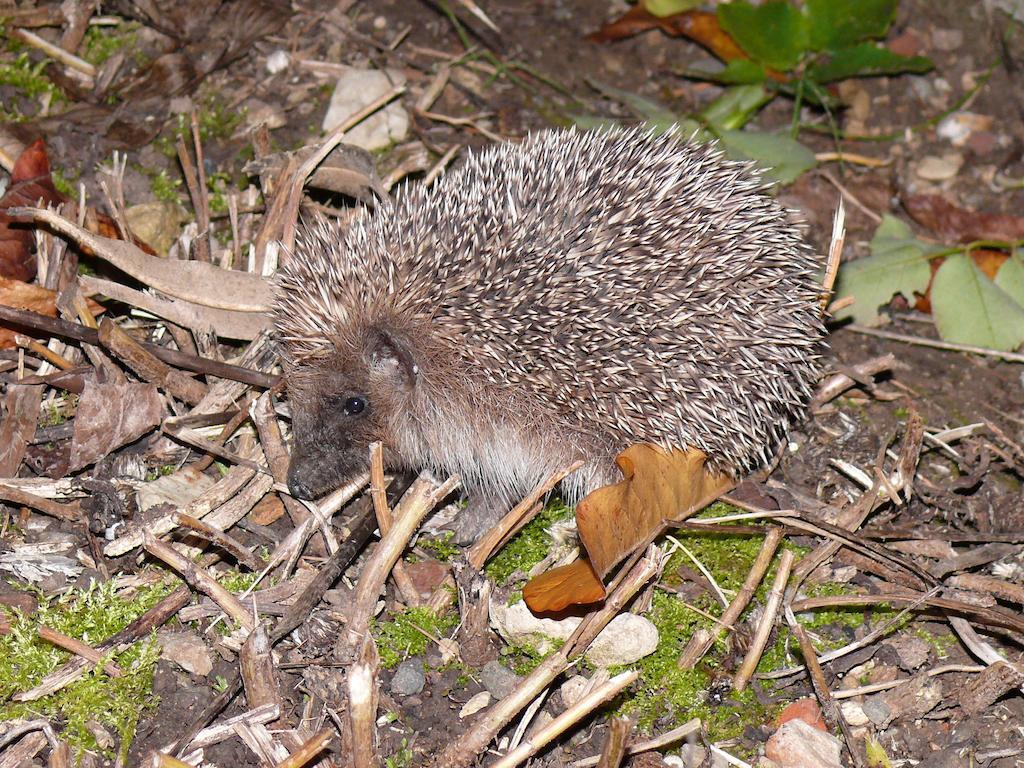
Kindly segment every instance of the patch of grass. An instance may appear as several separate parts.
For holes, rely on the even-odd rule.
[[[180,189],[183,181],[179,178],[171,178],[166,169],[162,169],[157,173],[148,173],[150,180],[150,184],[153,194],[159,201],[176,205],[181,205]]]
[[[136,44],[139,24],[134,22],[126,22],[111,26],[103,26],[95,25],[89,27],[83,40],[83,58],[98,67],[104,63],[113,55],[120,50],[133,48]]]
[[[437,536],[429,537],[425,536],[420,538],[416,545],[431,553],[439,562],[449,562],[458,554],[459,550],[458,546],[451,542],[455,533],[451,531],[446,531]]]
[[[247,113],[245,109],[229,110],[227,106],[213,95],[205,99],[205,103],[197,109],[197,115],[200,138],[203,143],[230,138],[245,118]],[[170,133],[157,138],[153,144],[162,154],[172,159],[177,159],[176,141],[179,136],[184,138],[187,147],[192,147],[191,128],[191,115],[179,114],[170,123],[172,127]]]
[[[680,721],[700,716],[712,740],[717,741],[738,737],[748,725],[758,725],[771,718],[772,713],[759,704],[751,689],[727,695],[725,704],[716,704],[708,694],[713,685],[714,660],[710,654],[706,663],[696,669],[683,670],[678,667],[677,661],[689,638],[698,627],[708,625],[708,621],[684,605],[676,595],[658,591],[654,596],[651,610],[646,616],[657,626],[660,636],[659,645],[655,652],[636,663],[641,675],[636,689],[620,707],[624,714],[632,715],[641,729],[649,732],[660,718],[668,718]]]
[[[551,541],[545,530],[554,523],[569,519],[572,515],[574,510],[558,500],[550,504],[491,559],[485,568],[486,575],[499,586],[505,585],[509,577],[516,572],[526,573],[546,556],[551,546]]]
[[[453,612],[438,615],[426,607],[414,607],[394,614],[391,621],[374,623],[373,634],[377,643],[381,665],[388,669],[394,668],[406,658],[423,654],[431,640],[420,629],[436,637],[446,637],[458,624],[458,616]]]
[[[118,593],[113,582],[92,583],[87,589],[70,591],[56,599],[41,598],[36,614],[27,616],[11,611],[11,633],[0,638],[0,701],[7,701],[14,693],[34,687],[48,674],[69,660],[71,654],[38,638],[38,627],[44,625],[94,646],[121,630],[144,613],[170,592],[170,587],[162,584],[141,589],[129,599]],[[124,674],[119,678],[108,677],[101,669],[94,670],[60,690],[37,701],[0,705],[0,720],[43,717],[63,724],[62,735],[79,756],[87,749],[114,758],[113,750],[99,745],[89,726],[96,723],[119,739],[119,754],[124,761],[142,713],[155,706],[156,700],[152,693],[153,672],[160,651],[153,638],[137,642],[121,654],[108,654],[105,659],[116,663]]]
[[[52,104],[65,99],[63,91],[43,73],[50,60],[45,58],[33,64],[27,51],[17,54],[13,62],[4,63],[0,61],[0,87],[6,86],[15,90],[28,99],[35,100],[48,95]],[[4,99],[5,105],[0,107],[0,119],[13,122],[20,122],[28,119],[29,115],[22,114],[16,107],[12,109],[7,106],[11,101]]]

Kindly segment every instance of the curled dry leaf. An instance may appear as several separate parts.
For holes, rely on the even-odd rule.
[[[670,523],[681,522],[704,507],[735,484],[730,477],[710,472],[705,466],[706,455],[697,449],[667,451],[652,444],[638,444],[629,447],[615,459],[625,478],[620,482],[594,491],[578,505],[576,513],[580,539],[589,558],[547,572],[529,582],[522,592],[527,603],[534,612],[560,611],[570,605],[591,603],[603,598],[605,593],[602,581],[616,564],[630,554],[645,546]]]
[[[594,42],[608,42],[630,37],[653,28],[661,29],[668,36],[685,37],[706,48],[723,62],[749,58],[728,34],[720,27],[716,13],[692,10],[663,17],[652,15],[642,3],[635,6],[622,16],[587,37]]]
[[[117,448],[133,441],[146,434],[159,424],[164,414],[164,402],[155,385],[112,381],[101,383],[88,381],[76,410],[71,448],[69,471],[74,471],[95,462]]]
[[[40,286],[0,276],[0,304],[20,309],[25,309],[50,317],[56,317],[56,293]],[[10,349],[16,346],[15,337],[18,333],[33,334],[28,330],[22,331],[0,327],[0,349]],[[104,312],[102,305],[90,300],[87,305],[94,316]]]
[[[49,161],[44,142],[37,140],[25,148],[16,161],[11,173],[10,187],[0,200],[0,275],[23,281],[32,280],[36,273],[36,261],[33,249],[34,236],[31,228],[24,225],[32,221],[26,217],[11,216],[6,212],[9,207],[41,204],[48,205],[63,202],[64,198],[56,189],[51,178]]]
[[[990,214],[958,207],[939,195],[914,195],[906,198],[903,202],[909,214],[916,222],[938,234],[944,241],[955,243],[966,243],[978,240],[994,240],[1011,242],[1024,239],[1024,217],[1002,214]]]

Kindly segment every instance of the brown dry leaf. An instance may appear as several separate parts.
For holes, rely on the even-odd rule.
[[[250,511],[247,516],[249,521],[255,524],[263,526],[269,526],[284,515],[285,511],[284,506],[279,497],[275,494],[268,494],[261,499]]]
[[[572,605],[584,605],[598,602],[605,598],[605,591],[603,583],[594,572],[589,561],[583,557],[569,564],[552,569],[530,580],[523,589],[523,598],[529,608],[536,614],[557,613]]]
[[[969,254],[972,260],[989,279],[994,280],[1002,265],[1008,258],[1007,252],[990,249],[972,249]],[[916,295],[914,306],[916,310],[930,315],[932,310],[931,299],[931,287],[935,274],[945,260],[945,257],[930,259],[929,266],[931,275],[928,286],[924,295]]]
[[[0,420],[0,477],[14,477],[26,453],[28,441],[35,432],[44,387],[10,384],[3,405],[3,416]]]
[[[0,276],[0,305],[29,310],[50,317],[56,317],[56,293],[40,286]],[[31,336],[31,331],[17,331],[0,327],[0,349],[10,349],[16,347],[15,336],[19,332]],[[88,307],[95,316],[104,312],[104,307],[92,300],[88,300]]]
[[[916,195],[905,198],[904,204],[908,212],[915,221],[939,235],[942,240],[949,242],[966,243],[978,240],[1016,241],[1024,238],[1024,217],[1002,214],[988,214],[959,207],[938,195]]]
[[[705,470],[706,455],[697,449],[668,451],[651,444],[638,444],[629,447],[615,459],[625,479],[618,484],[596,490],[581,502],[576,511],[580,540],[585,547],[596,573],[603,579],[618,562],[654,537],[668,522],[681,522],[704,507],[735,484],[731,478]]]
[[[524,590],[524,597],[533,611],[557,611],[569,605],[595,602],[604,596],[602,581],[618,562],[652,540],[669,522],[681,522],[704,507],[736,483],[729,477],[708,471],[705,467],[706,454],[696,449],[667,451],[653,444],[635,444],[615,458],[624,478],[621,482],[593,491],[578,505],[576,513],[580,539],[589,557],[589,561],[554,570],[530,582]]]
[[[69,471],[74,471],[94,462],[121,446],[136,440],[160,424],[164,414],[164,402],[155,385],[147,384],[109,381],[101,383],[88,381],[77,407],[74,422],[74,433],[71,446]]]
[[[55,189],[50,173],[50,167],[45,145],[42,140],[37,140],[25,148],[16,161],[12,171],[10,187],[0,200],[0,275],[24,281],[30,281],[36,274],[36,261],[33,248],[34,235],[28,218],[9,216],[5,211],[12,206],[35,206],[40,200],[44,206],[64,201],[64,197]]]
[[[667,35],[675,37],[683,36],[704,47],[721,60],[727,63],[733,60],[749,58],[720,26],[715,13],[693,10],[665,17],[657,17],[649,13],[642,4],[637,4],[621,17],[605,25],[587,38],[594,42],[608,42],[630,37],[653,28],[659,28]]]

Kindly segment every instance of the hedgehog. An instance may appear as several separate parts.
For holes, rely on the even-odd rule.
[[[726,159],[716,147],[639,129],[607,131],[551,130],[477,152],[431,186],[405,186],[392,201],[358,211],[346,227],[321,217],[301,222],[294,249],[276,277],[273,318],[291,403],[293,446],[288,482],[292,494],[312,500],[368,468],[368,444],[379,440],[391,468],[460,475],[471,502],[456,523],[461,540],[470,540],[555,471],[582,460],[583,466],[562,481],[562,495],[569,504],[619,477],[613,458],[632,442],[704,451],[709,469],[736,477],[767,464],[806,404],[819,371],[823,334],[819,263],[789,211],[777,202],[749,163]]]

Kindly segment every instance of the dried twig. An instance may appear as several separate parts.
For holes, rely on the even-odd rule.
[[[171,547],[157,539],[148,529],[143,534],[143,543],[146,550],[181,574],[188,583],[196,589],[206,594],[212,599],[233,619],[250,633],[255,628],[255,623],[250,613],[235,596],[219,584],[214,577],[183,556]]]
[[[766,646],[780,606],[784,592],[792,567],[794,556],[792,550],[784,550],[780,557],[778,568],[762,617],[743,662],[733,680],[734,690],[743,691],[757,667]]]
[[[493,764],[493,768],[513,768],[535,754],[542,748],[603,704],[616,696],[639,677],[639,671],[630,670],[614,677],[579,700],[515,749]]]

